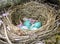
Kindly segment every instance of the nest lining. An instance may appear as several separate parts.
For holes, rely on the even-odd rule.
[[[51,19],[50,18],[54,16],[54,12],[52,8],[47,6],[46,8],[46,5],[40,3],[40,4],[36,2],[30,2],[28,3],[27,3],[23,5],[17,6],[16,10],[13,11],[15,12],[13,12],[11,17],[12,19],[12,23],[15,25],[19,24],[19,21],[23,19],[23,17],[26,17],[35,19],[42,22],[42,26],[43,25],[47,24],[47,21]],[[13,17],[14,17],[14,18],[13,19]]]

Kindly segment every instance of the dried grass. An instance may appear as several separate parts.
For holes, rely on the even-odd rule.
[[[27,44],[35,40],[39,40],[40,39],[41,40],[42,38],[46,38],[57,33],[57,32],[56,32],[59,25],[56,25],[56,13],[55,13],[55,9],[49,6],[50,5],[42,4],[37,2],[38,2],[32,1],[22,5],[19,5],[13,8],[11,11],[9,11],[9,15],[3,18],[4,24],[3,25],[4,26],[4,33],[5,33],[6,40],[8,41],[9,44],[12,44],[12,42],[16,42],[16,41],[19,41],[19,43],[25,44],[24,43]],[[43,23],[43,26],[37,30],[34,30],[34,31],[29,31],[29,30],[21,30],[18,27],[15,26],[16,24],[19,24],[19,21],[20,19],[22,20],[23,17],[34,18],[34,19],[37,19],[38,21],[41,21]],[[15,20],[14,18],[12,19],[11,18],[14,17],[14,14],[15,16],[18,16],[18,15],[20,16],[17,21],[15,22],[15,25],[14,24],[12,24],[12,21]],[[22,34],[21,36],[19,34]],[[8,26],[6,27],[6,25]],[[17,15],[17,14],[19,14]],[[16,22],[18,22],[16,23]],[[10,17],[9,17],[10,16]]]

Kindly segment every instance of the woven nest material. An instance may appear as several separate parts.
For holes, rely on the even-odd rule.
[[[3,26],[4,26],[4,29],[3,30],[1,30],[1,33],[4,32],[3,30],[5,30],[5,36],[4,33],[3,33],[3,37],[5,37],[6,35],[9,44],[12,44],[13,43],[15,44],[17,42],[19,44],[20,43],[20,44],[29,44],[29,43],[32,43],[34,40],[40,40],[48,37],[57,33],[56,30],[57,30],[58,26],[56,25],[56,13],[55,13],[55,9],[46,4],[42,4],[42,3],[35,2],[35,1],[33,2],[33,1],[26,3],[22,5],[19,5],[15,7],[10,11],[8,16],[4,17],[3,21],[4,21],[4,25]],[[29,30],[22,30],[15,26],[16,24],[19,24],[19,20],[24,18],[23,17],[28,17],[29,18],[37,19],[37,20],[42,22],[42,27],[36,30],[29,31]],[[13,19],[17,18],[17,16],[19,17],[17,21],[18,21],[17,23],[16,23],[16,20]],[[14,23],[12,21],[15,21]],[[3,39],[6,39],[6,38],[3,38]],[[6,25],[8,26],[6,27]],[[19,16],[18,16],[19,15]],[[15,16],[16,16],[16,17]],[[20,17],[19,16],[20,16]],[[13,18],[14,17],[14,18]],[[9,29],[9,30],[8,30]]]

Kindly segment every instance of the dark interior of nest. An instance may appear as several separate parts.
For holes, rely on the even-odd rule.
[[[47,20],[47,15],[44,14],[47,14],[49,12],[45,6],[44,4],[39,4],[38,2],[38,4],[34,2],[34,3],[31,2],[23,5],[19,5],[17,6],[15,11],[11,14],[12,23],[15,25],[18,25],[20,23],[20,19],[23,23],[23,20],[21,20],[25,17],[34,19],[42,22],[42,25],[45,25],[48,19]],[[46,13],[46,11],[47,11],[47,12]]]
[[[23,23],[23,18],[25,17],[34,19],[35,20],[41,21],[43,25],[46,24],[47,19],[37,13],[35,14],[37,15],[33,15],[36,13],[26,13],[27,9],[26,11],[20,10],[19,9],[19,8],[12,14],[11,19],[12,17],[12,22],[14,25],[18,25],[20,22],[21,20]],[[33,9],[32,11],[34,11]]]
[[[29,2],[27,3],[22,5],[18,5],[14,8],[14,12],[11,14],[12,24],[14,24],[16,27],[19,23],[20,25],[20,21],[24,22],[23,19],[24,17],[31,18],[38,21],[38,22],[42,22],[42,26],[46,24],[47,22],[49,13],[53,14],[52,10],[51,12],[52,8],[51,7],[47,5],[47,6],[44,4],[36,2]]]

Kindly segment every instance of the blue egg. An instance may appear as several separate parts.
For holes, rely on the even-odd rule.
[[[40,28],[42,25],[42,23],[40,22],[35,22],[33,27],[38,28]]]
[[[26,27],[30,28],[31,24],[29,20],[27,20],[24,22],[24,26],[28,26]]]
[[[21,29],[24,30],[29,28],[25,26],[22,26]]]
[[[31,30],[37,30],[39,28],[33,27],[31,28],[29,29]]]

